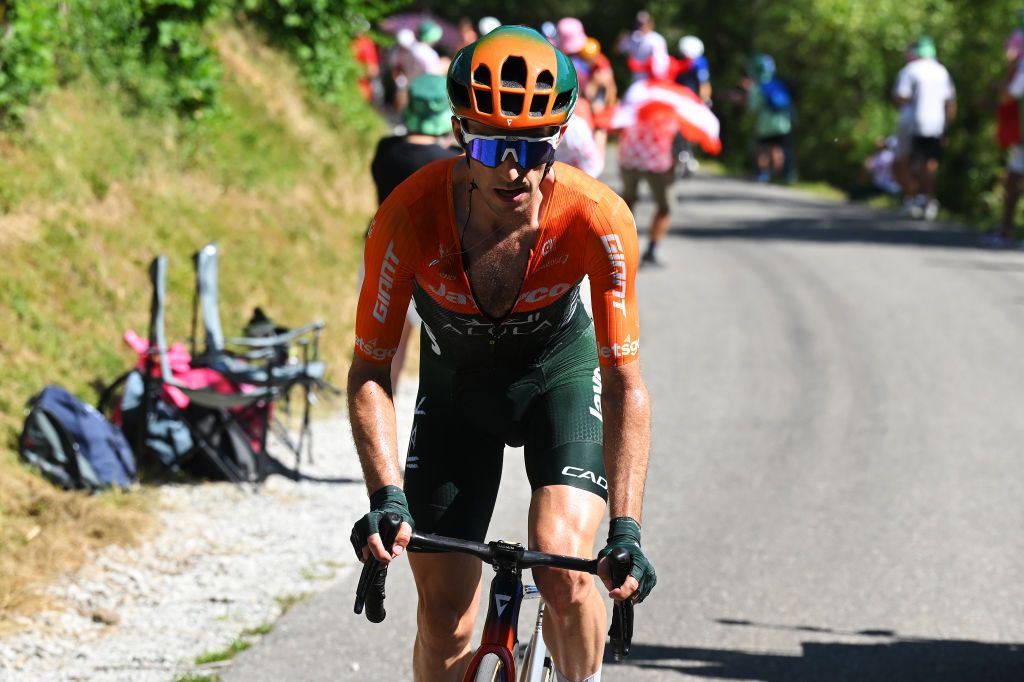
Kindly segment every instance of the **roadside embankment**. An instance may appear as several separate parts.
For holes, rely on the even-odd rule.
[[[150,295],[146,264],[159,252],[169,255],[168,336],[174,340],[187,338],[191,319],[192,252],[212,239],[221,243],[220,300],[225,330],[240,330],[256,305],[279,323],[295,326],[316,318],[328,321],[321,348],[337,380],[349,353],[353,298],[361,235],[373,208],[373,192],[366,168],[374,139],[354,133],[376,116],[367,109],[360,126],[341,118],[303,87],[292,63],[243,28],[221,27],[214,42],[223,70],[219,108],[194,119],[127,110],[121,94],[84,77],[48,95],[19,131],[0,134],[0,307],[0,632],[12,629],[12,617],[45,607],[45,585],[62,572],[74,570],[98,548],[110,543],[129,546],[147,533],[147,492],[86,497],[57,490],[18,465],[13,447],[27,399],[49,382],[63,385],[90,402],[96,399],[95,388],[113,379],[134,361],[120,339],[125,329],[146,330]]]

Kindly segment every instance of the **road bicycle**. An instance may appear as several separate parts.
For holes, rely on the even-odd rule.
[[[537,587],[522,582],[522,570],[536,567],[550,567],[596,574],[598,561],[528,550],[518,543],[499,541],[483,543],[414,532],[408,546],[409,550],[464,553],[478,558],[494,567],[495,574],[491,582],[489,606],[480,645],[473,655],[463,682],[516,682],[516,670],[520,671],[519,682],[553,682],[555,678],[553,666],[542,636],[544,605],[540,603],[533,633],[529,643],[521,646],[518,641],[517,627],[522,600],[540,597]],[[386,614],[383,604],[387,568],[371,557],[364,564],[357,588],[354,610],[359,615],[365,610],[368,621],[382,623]],[[611,628],[609,632],[613,660],[620,661],[628,655],[633,631],[633,603],[628,600],[615,603]],[[626,549],[618,548],[610,555],[613,583],[619,587],[628,575],[632,557]],[[381,523],[381,538],[386,547],[392,545],[401,523],[398,515],[386,515]]]

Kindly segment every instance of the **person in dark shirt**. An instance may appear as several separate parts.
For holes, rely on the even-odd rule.
[[[407,134],[383,138],[378,144],[371,166],[371,173],[377,189],[378,204],[382,204],[394,189],[422,167],[436,160],[461,154],[461,149],[449,145],[452,127],[451,120],[452,113],[448,103],[445,76],[425,74],[414,80],[409,89],[409,102],[403,113]],[[421,322],[414,308],[410,305],[401,340],[392,364],[392,389],[395,390],[404,360],[408,340],[413,328]]]
[[[432,161],[453,156],[462,153],[460,149],[449,146],[446,139],[451,133],[451,112],[447,99],[444,76],[426,74],[417,78],[410,87],[410,101],[403,113],[407,134],[383,138],[378,144],[371,166],[371,172],[376,185],[379,205],[400,184],[417,170]]]

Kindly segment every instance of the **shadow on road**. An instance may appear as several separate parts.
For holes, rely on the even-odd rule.
[[[849,242],[953,248],[981,249],[978,236],[964,231],[939,224],[922,228],[922,224],[881,215],[839,215],[822,218],[816,217],[792,217],[722,223],[706,227],[671,227],[669,235],[693,239],[748,240],[778,240],[840,243]]]
[[[876,640],[865,643],[835,642],[803,642],[801,654],[793,654],[635,644],[628,659],[628,665],[643,669],[670,671],[697,677],[731,680],[755,680],[765,682],[842,682],[897,681],[960,682],[976,680],[990,682],[1018,682],[1024,679],[1024,645],[955,640],[939,640],[905,637],[886,630],[843,632],[811,626],[764,626],[746,621],[720,620],[725,625],[780,628],[801,632],[867,637]]]

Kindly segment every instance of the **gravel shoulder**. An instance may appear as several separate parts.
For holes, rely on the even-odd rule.
[[[367,499],[346,416],[336,415],[314,423],[315,462],[301,465],[302,481],[273,475],[256,494],[226,483],[164,486],[159,491],[158,534],[140,547],[107,547],[83,568],[50,588],[56,608],[24,621],[25,629],[0,640],[0,680],[120,682],[165,682],[204,669],[194,663],[198,656],[227,650],[236,640],[253,641],[259,635],[242,633],[266,630],[290,604],[324,590],[347,576],[357,566],[347,539],[353,519],[364,510]],[[405,381],[397,396],[400,440],[408,435],[415,392],[414,381]]]

